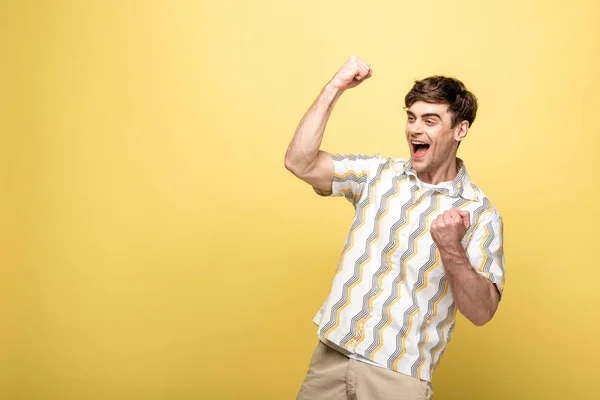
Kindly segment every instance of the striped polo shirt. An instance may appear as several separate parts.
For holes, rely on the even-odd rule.
[[[452,208],[470,211],[471,225],[462,241],[472,267],[496,286],[501,294],[504,286],[504,261],[501,216],[486,196],[470,179],[462,160],[457,159],[457,177],[452,181],[430,186],[421,182],[414,171],[410,160],[372,156],[332,154],[335,170],[331,196],[343,196],[355,206],[355,217],[340,257],[329,296],[314,319],[321,340],[351,357],[429,381],[452,335],[457,311],[440,255],[429,231],[431,222],[441,213]]]

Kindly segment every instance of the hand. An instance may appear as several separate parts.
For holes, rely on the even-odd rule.
[[[430,230],[433,240],[440,249],[447,249],[456,248],[456,246],[462,247],[461,242],[463,238],[470,226],[470,213],[452,208],[439,215],[433,222],[431,225]]]
[[[356,87],[365,80],[371,77],[372,71],[369,64],[363,61],[355,56],[351,56],[335,75],[329,84],[342,91]]]

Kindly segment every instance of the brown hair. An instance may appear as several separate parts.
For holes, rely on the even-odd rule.
[[[454,127],[463,120],[468,120],[470,127],[475,120],[477,109],[477,100],[474,94],[467,90],[464,84],[457,79],[443,76],[432,76],[415,82],[412,88],[405,97],[405,106],[409,107],[417,101],[423,101],[429,103],[445,103],[449,105],[448,110],[452,116],[452,126]]]

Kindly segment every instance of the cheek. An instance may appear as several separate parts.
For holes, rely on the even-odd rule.
[[[443,140],[443,136],[440,128],[433,127],[429,127],[425,129],[425,133],[427,136],[429,138],[436,148],[440,147],[444,145]]]
[[[443,129],[439,129],[431,133],[431,137],[434,141],[438,150],[444,151],[451,147],[454,142],[454,131],[448,131]]]
[[[435,140],[439,140],[443,135],[445,131],[443,125],[439,124],[432,126],[426,126],[425,128],[425,132],[429,135],[431,139]]]

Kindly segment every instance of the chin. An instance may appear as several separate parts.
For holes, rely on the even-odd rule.
[[[418,173],[423,172],[427,170],[427,165],[421,161],[416,161],[416,163],[414,159],[412,159],[412,169],[416,172]]]

